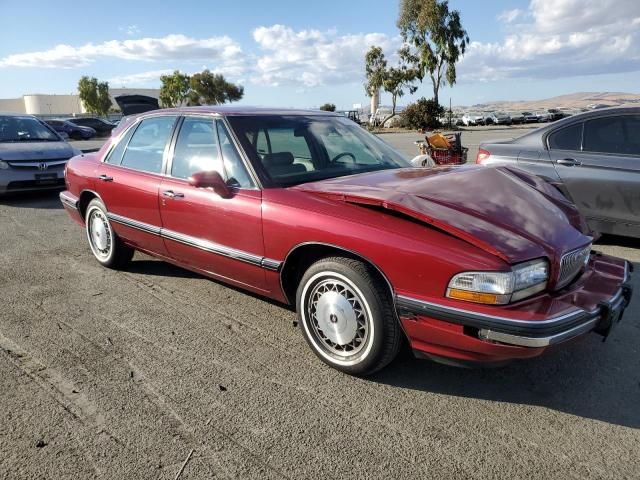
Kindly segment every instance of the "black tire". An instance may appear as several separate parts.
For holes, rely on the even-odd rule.
[[[115,269],[120,269],[130,262],[134,254],[134,250],[123,243],[114,231],[108,218],[106,208],[101,200],[95,198],[88,203],[85,215],[85,227],[90,248],[94,256],[99,263],[108,268]]]
[[[317,261],[308,268],[298,285],[296,303],[299,324],[306,341],[317,356],[324,362],[332,367],[349,374],[361,376],[372,374],[386,366],[396,357],[402,341],[402,332],[394,311],[394,306],[388,287],[374,268],[356,259],[340,257],[329,257]],[[356,331],[352,338],[354,320]]]

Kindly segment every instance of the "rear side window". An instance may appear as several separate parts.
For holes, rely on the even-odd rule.
[[[582,123],[579,123],[559,130],[551,134],[549,138],[549,149],[572,150],[576,151],[581,149]]]
[[[153,173],[161,173],[163,157],[165,148],[170,137],[177,117],[172,116],[153,117],[142,121],[134,133],[125,150],[121,163],[122,166],[142,171]]]
[[[615,154],[630,154],[639,155],[640,153],[640,118],[636,116],[618,116],[599,118],[585,122],[584,139],[584,150],[592,152]]]
[[[122,137],[117,144],[112,150],[109,155],[106,159],[105,162],[110,164],[119,165],[122,159],[122,156],[128,142],[136,128],[132,126]]]

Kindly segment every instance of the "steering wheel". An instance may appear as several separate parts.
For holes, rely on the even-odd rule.
[[[347,156],[351,157],[352,162],[355,163],[356,163],[356,159],[354,155],[352,153],[348,152],[343,152],[336,155],[332,160],[331,158],[331,163],[334,163],[341,158]]]

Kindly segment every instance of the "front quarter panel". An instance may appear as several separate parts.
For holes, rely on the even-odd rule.
[[[263,223],[266,257],[283,262],[292,250],[300,245],[310,243],[328,244],[351,252],[367,260],[377,267],[388,280],[396,294],[438,298],[443,297],[450,278],[461,271],[481,269],[490,270],[503,270],[509,268],[503,261],[461,240],[418,222],[384,212],[329,199],[305,192],[283,189],[265,189],[263,197]],[[279,274],[270,275],[271,291],[280,291]]]

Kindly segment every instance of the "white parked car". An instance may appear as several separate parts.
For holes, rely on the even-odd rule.
[[[466,126],[485,125],[485,115],[475,112],[468,112],[463,115],[462,119],[462,123]]]

